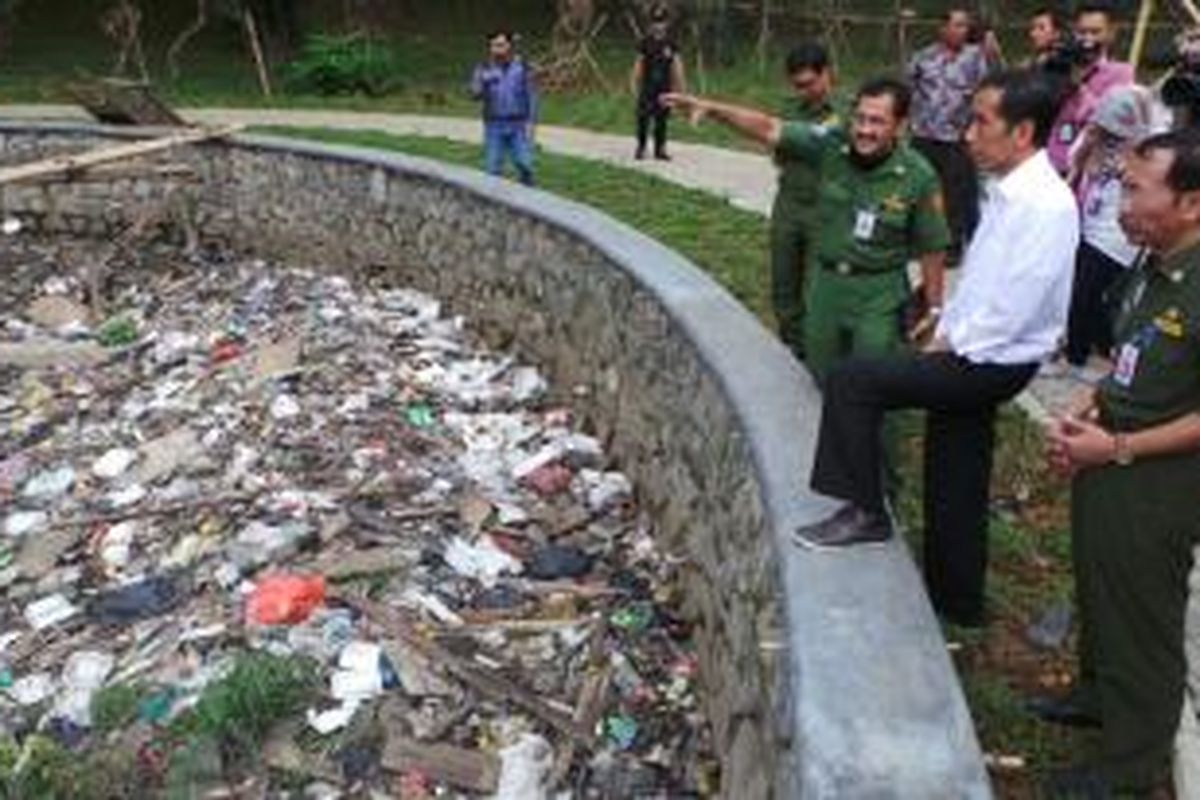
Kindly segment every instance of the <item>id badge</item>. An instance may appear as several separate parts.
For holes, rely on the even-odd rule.
[[[1140,354],[1139,348],[1132,344],[1126,343],[1121,346],[1113,373],[1113,380],[1122,387],[1128,387],[1132,384]]]
[[[873,236],[877,218],[873,211],[861,210],[857,210],[854,227],[854,238],[861,240],[870,240]]]

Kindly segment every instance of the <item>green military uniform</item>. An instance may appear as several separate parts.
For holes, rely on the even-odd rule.
[[[907,261],[946,248],[950,241],[936,173],[923,157],[902,143],[884,161],[866,169],[852,161],[849,145],[840,131],[802,123],[785,123],[776,150],[779,157],[813,164],[819,174],[815,246],[805,299],[804,345],[808,367],[820,380],[835,360],[847,354],[882,355],[895,350],[900,342],[900,311],[908,294]]]
[[[817,166],[808,160],[788,157],[781,151],[776,154],[776,163],[780,171],[777,190],[770,215],[770,273],[773,309],[781,338],[798,358],[803,358],[804,312],[804,279],[816,209],[818,182]],[[832,127],[839,121],[830,103],[810,104],[791,97],[784,108],[783,119]]]
[[[1116,787],[1134,789],[1150,788],[1167,774],[1185,688],[1184,621],[1193,546],[1200,538],[1200,513],[1197,509],[1197,488],[1200,484],[1200,452],[1142,459],[1126,466],[1111,463],[1079,472],[1072,485],[1072,544],[1080,617],[1081,694],[1103,720],[1101,770]],[[1113,432],[1132,432],[1156,426],[1200,410],[1200,246],[1139,269],[1126,295],[1116,326],[1116,368],[1097,387],[1097,401],[1102,427]]]

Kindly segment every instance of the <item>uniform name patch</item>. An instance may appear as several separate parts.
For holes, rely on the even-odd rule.
[[[1139,348],[1132,344],[1126,343],[1121,346],[1118,352],[1117,362],[1113,371],[1113,379],[1119,386],[1128,387],[1132,384],[1140,354]]]
[[[867,240],[872,239],[877,219],[876,215],[873,211],[863,210],[858,210],[856,214],[854,228],[854,238],[861,240]]]

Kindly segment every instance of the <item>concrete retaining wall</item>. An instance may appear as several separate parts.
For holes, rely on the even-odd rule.
[[[723,783],[727,797],[898,798],[917,800],[990,796],[977,743],[949,658],[904,544],[829,554],[801,551],[788,543],[789,531],[826,513],[829,507],[806,488],[820,398],[807,375],[779,344],[717,284],[675,253],[595,211],[554,197],[421,159],[256,137],[235,140],[190,147],[151,158],[158,163],[188,163],[200,180],[122,177],[0,189],[0,209],[43,230],[110,237],[148,210],[159,209],[168,235],[178,235],[177,221],[193,221],[202,239],[307,266],[356,273],[387,271],[445,299],[495,345],[511,348],[545,368],[557,386],[581,397],[588,421],[634,480],[665,547],[690,563],[687,606],[697,623],[708,712],[724,767]],[[86,126],[0,124],[0,162],[13,163],[86,148],[127,133]]]

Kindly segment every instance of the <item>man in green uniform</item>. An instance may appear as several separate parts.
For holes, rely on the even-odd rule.
[[[1112,372],[1049,431],[1049,454],[1056,468],[1072,474],[1072,549],[1080,617],[1080,682],[1068,697],[1036,705],[1034,710],[1050,721],[1102,726],[1099,768],[1077,768],[1053,777],[1050,796],[1073,796],[1084,791],[1126,790],[1141,796],[1164,797],[1174,735],[1178,727],[1185,687],[1184,617],[1193,547],[1200,539],[1197,488],[1200,484],[1200,133],[1191,129],[1147,138],[1125,162],[1121,222],[1130,239],[1149,248],[1151,255],[1133,278],[1118,315]]]
[[[902,82],[883,78],[868,81],[858,90],[847,132],[805,122],[788,122],[756,110],[679,94],[665,95],[664,102],[689,112],[695,120],[707,115],[770,147],[778,158],[810,164],[818,176],[815,245],[805,299],[804,349],[806,363],[820,381],[835,360],[848,355],[883,355],[898,349],[902,308],[908,296],[907,262],[919,257],[922,268],[922,289],[932,314],[940,313],[943,289],[944,254],[949,238],[937,178],[930,164],[901,141],[910,93]]]
[[[797,357],[803,359],[804,281],[812,234],[815,223],[818,182],[815,166],[801,159],[790,159],[777,152],[776,161],[779,171],[779,181],[770,216],[770,271],[773,309],[781,338]],[[784,119],[831,127],[839,123],[830,98],[833,86],[833,74],[825,48],[814,42],[807,42],[791,51],[786,60],[786,74],[794,94],[787,99],[781,114]]]

